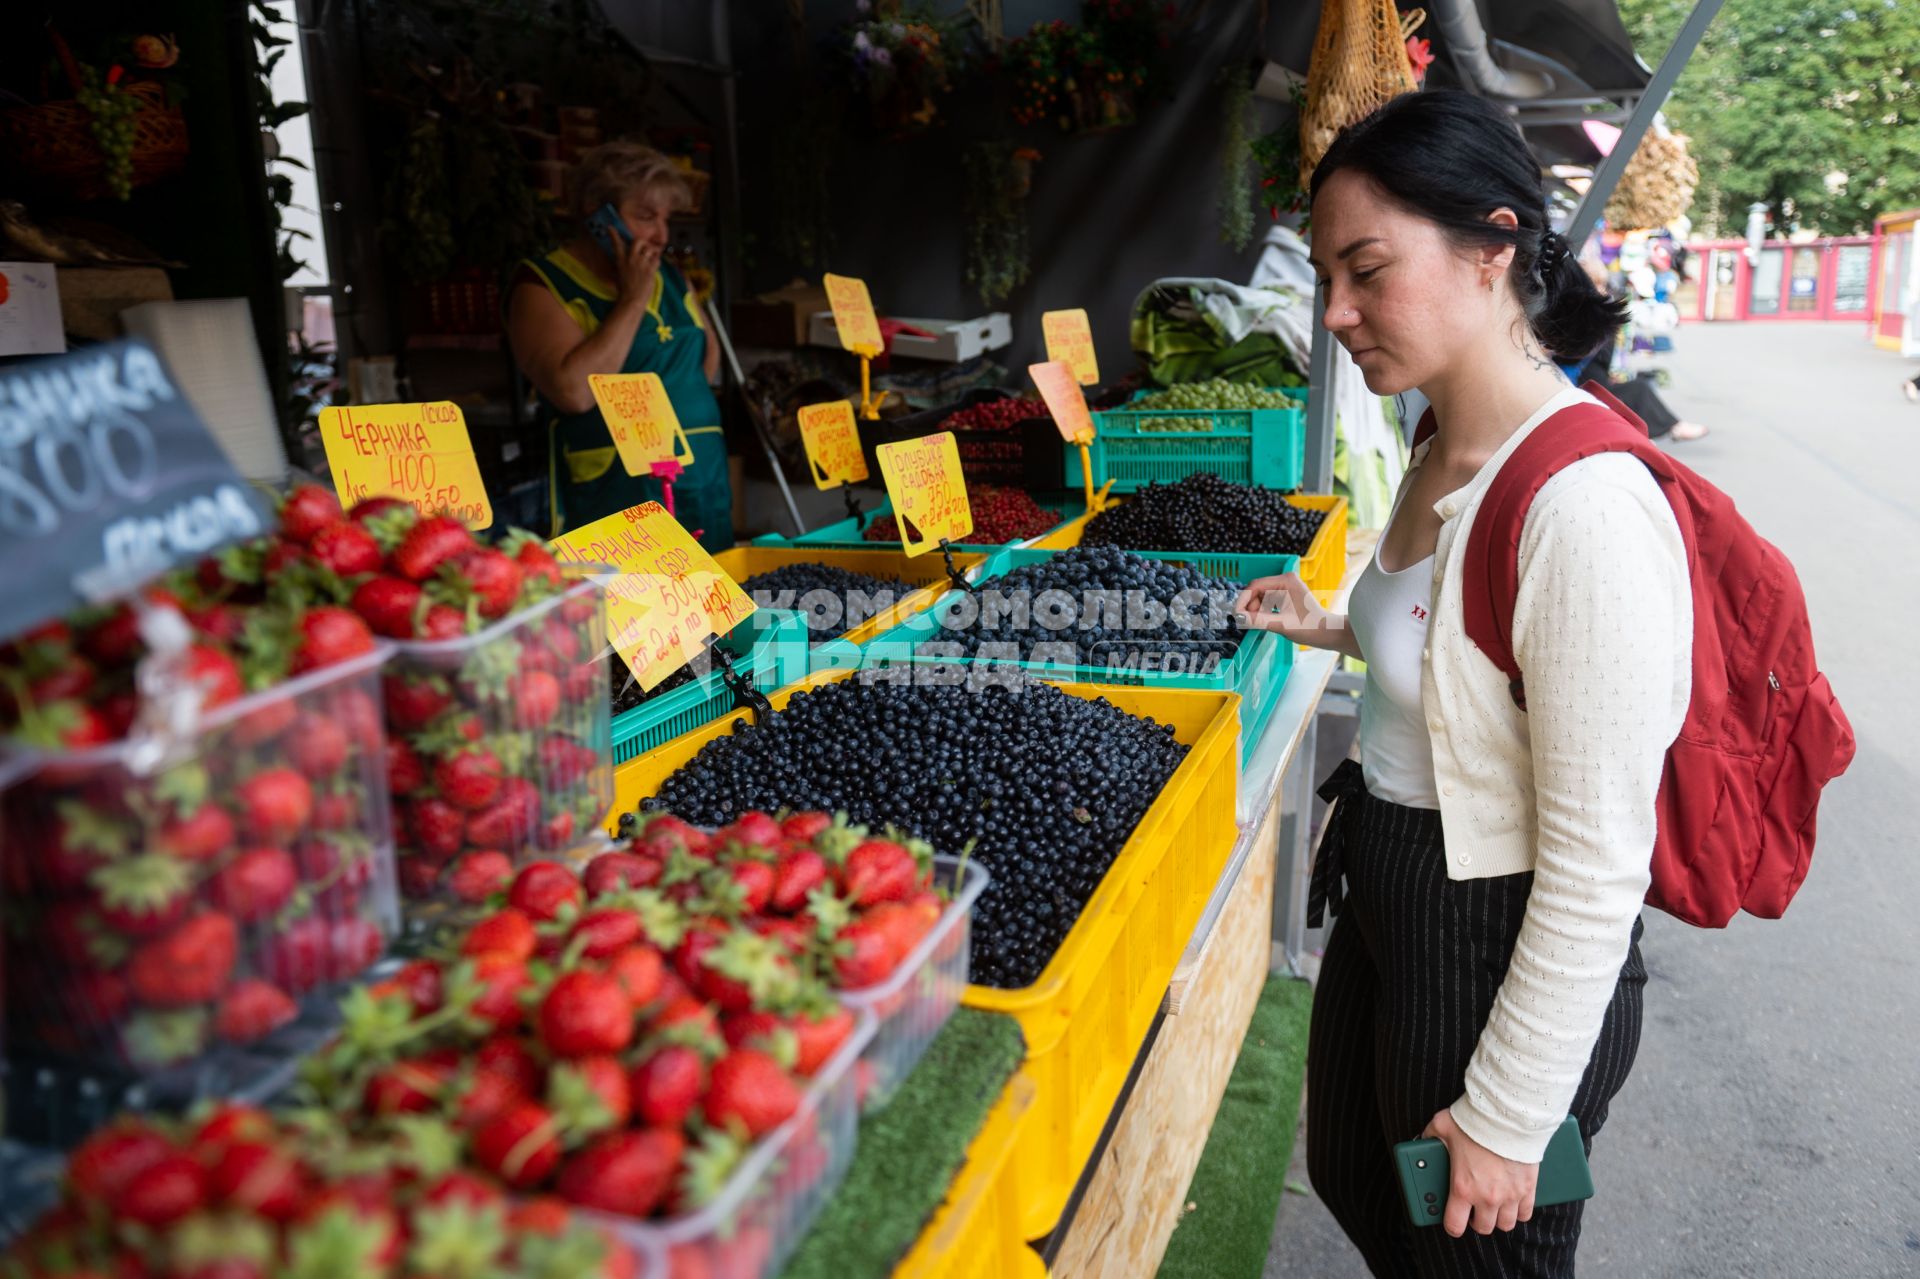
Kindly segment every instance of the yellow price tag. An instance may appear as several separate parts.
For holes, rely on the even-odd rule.
[[[346,507],[372,496],[392,496],[407,501],[424,514],[449,514],[473,530],[491,526],[493,514],[462,412],[450,401],[327,408],[320,415],[321,434],[336,492]]]
[[[1054,361],[1029,366],[1029,373],[1044,400],[1060,434],[1068,443],[1083,444],[1094,439],[1095,428],[1079,384],[1066,364]]]
[[[661,504],[648,501],[563,534],[548,544],[558,560],[611,565],[615,572],[606,594],[609,641],[647,691],[701,654],[707,635],[725,635],[756,610],[753,602]]]
[[[589,374],[589,386],[606,422],[627,474],[634,476],[651,475],[654,464],[676,461],[683,466],[691,465],[694,454],[659,375],[653,373],[630,374]]]
[[[1097,360],[1086,310],[1076,309],[1053,311],[1042,314],[1043,334],[1049,361],[1056,361],[1067,365],[1080,385],[1096,385],[1099,380]]]
[[[845,399],[833,402],[802,406],[796,414],[816,487],[823,490],[868,480],[869,473],[861,447],[851,403]]]
[[[857,278],[840,276],[829,273],[824,275],[824,286],[827,292],[841,346],[850,352],[871,357],[879,356],[885,347],[865,281]]]
[[[962,541],[974,528],[955,438],[951,432],[942,432],[917,439],[877,445],[875,452],[899,523],[905,554],[913,557],[937,546],[941,540]]]

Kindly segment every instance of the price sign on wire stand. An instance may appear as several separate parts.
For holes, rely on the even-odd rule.
[[[823,278],[839,341],[843,348],[859,357],[861,369],[861,391],[860,416],[866,420],[878,420],[878,410],[886,395],[884,391],[879,398],[872,397],[870,361],[884,352],[884,342],[866,284],[862,279],[826,273]]]
[[[796,415],[816,489],[826,490],[869,480],[869,473],[861,446],[851,403],[845,399],[832,402],[802,406]]]
[[[661,378],[655,373],[603,374],[589,374],[589,385],[627,473],[633,476],[654,475],[668,483],[693,461],[693,451]]]
[[[660,503],[646,502],[565,533],[548,544],[561,561],[607,564],[614,570],[606,595],[610,646],[625,660],[642,688],[648,691],[701,654],[709,637],[727,634],[755,611],[755,604]]]
[[[1079,448],[1088,511],[1094,509],[1093,476],[1089,446],[1095,437],[1095,427],[1079,383],[1068,366],[1057,360],[1029,366],[1030,376],[1039,390],[1062,438]]]
[[[0,553],[6,564],[6,589],[0,592],[0,639],[9,638],[80,605],[125,595],[177,565],[192,562],[224,545],[263,534],[275,525],[270,505],[242,478],[151,348],[137,341],[119,341],[60,356],[18,363],[0,371]]]
[[[447,514],[474,530],[492,525],[493,513],[461,409],[445,401],[328,408],[320,414],[321,434],[334,484],[342,504],[349,507],[370,496],[395,496],[412,504],[423,514]]]
[[[947,431],[912,440],[877,445],[876,454],[899,525],[903,548],[910,558],[945,543],[961,541],[972,532],[973,524],[954,434]]]
[[[1099,378],[1097,360],[1086,310],[1076,309],[1052,311],[1043,314],[1043,335],[1049,360],[1067,365],[1080,386],[1097,385]]]

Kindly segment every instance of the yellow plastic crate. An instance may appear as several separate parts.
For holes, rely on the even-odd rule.
[[[911,1251],[893,1271],[893,1279],[1032,1279],[1046,1274],[1045,1262],[1027,1244],[1021,1228],[1016,1189],[1007,1166],[1033,1111],[1037,1088],[1024,1070],[1013,1076],[966,1152],[965,1162],[955,1177],[944,1202]]]
[[[1122,710],[1167,724],[1191,749],[1126,843],[1066,939],[1035,983],[1014,991],[969,985],[961,998],[966,1006],[1015,1016],[1028,1041],[1026,1067],[1038,1086],[1037,1106],[1010,1164],[1026,1238],[1040,1238],[1055,1226],[1108,1117],[1167,986],[1236,841],[1239,697],[1229,693],[1083,685],[1063,687],[1077,696],[1106,698]]]
[[[918,588],[891,608],[843,634],[839,639],[859,645],[931,606],[949,587],[942,555],[936,550],[909,559],[900,549],[852,549],[740,545],[713,555],[719,567],[738,583],[754,575],[794,563],[822,563],[860,574],[904,581]],[[964,573],[986,561],[992,552],[955,552],[954,565]]]
[[[1306,554],[1301,557],[1297,573],[1323,604],[1328,603],[1342,581],[1346,566],[1346,548],[1349,517],[1348,499],[1342,496],[1288,494],[1287,501],[1302,508],[1325,511],[1326,515]],[[1078,545],[1091,514],[1087,513],[1031,544],[1033,549],[1065,549]],[[1108,506],[1124,500],[1123,498],[1109,500]]]

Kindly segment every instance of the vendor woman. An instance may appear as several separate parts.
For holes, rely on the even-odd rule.
[[[507,328],[516,361],[539,393],[549,461],[552,531],[555,535],[663,495],[659,479],[627,474],[590,388],[590,374],[658,373],[692,447],[693,460],[672,484],[676,518],[711,551],[732,546],[732,501],[719,406],[710,385],[718,370],[719,348],[708,337],[699,306],[682,274],[661,259],[670,237],[669,218],[690,203],[687,182],[669,158],[639,143],[617,140],[594,149],[580,161],[572,186],[581,232],[541,258],[522,261],[510,295]]]

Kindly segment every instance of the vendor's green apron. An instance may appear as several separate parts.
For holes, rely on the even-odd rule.
[[[732,500],[719,407],[703,371],[706,336],[699,309],[681,275],[664,264],[656,274],[654,294],[620,371],[625,373],[654,372],[661,378],[693,450],[693,461],[673,484],[676,518],[711,551],[733,546]],[[599,410],[565,414],[542,398],[542,414],[548,430],[552,527],[555,535],[643,502],[662,499],[661,483],[652,476],[628,476]],[[526,262],[588,336],[592,335],[615,304],[616,293],[564,248]]]

